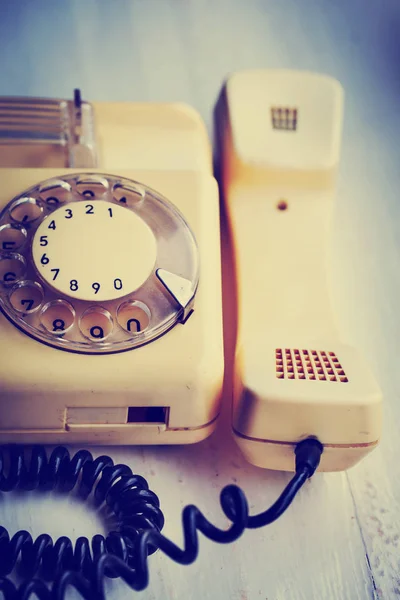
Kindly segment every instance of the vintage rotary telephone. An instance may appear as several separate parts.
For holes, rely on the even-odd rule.
[[[0,463],[1,489],[76,489],[86,499],[93,489],[96,503],[107,502],[119,520],[118,533],[75,546],[43,537],[34,543],[25,531],[11,538],[0,528],[1,575],[8,575],[19,557],[32,577],[19,589],[19,597],[61,598],[70,584],[86,598],[104,598],[104,576],[121,575],[134,589],[143,589],[148,582],[147,555],[159,548],[181,563],[193,562],[198,551],[197,529],[216,541],[233,541],[248,527],[257,527],[277,519],[315,468],[327,471],[347,469],[379,443],[381,392],[359,354],[339,339],[332,314],[327,284],[326,250],[340,149],[343,94],[339,84],[326,76],[293,71],[250,71],[233,75],[227,82],[216,107],[216,160],[221,187],[222,239],[218,187],[213,174],[211,149],[205,129],[196,112],[185,105],[86,103],[77,90],[73,101],[23,98],[0,98],[0,421],[0,442],[9,445],[9,470]],[[275,506],[259,515],[249,517],[244,493],[233,485],[222,491],[221,504],[234,525],[226,532],[213,527],[194,506],[184,512],[185,547],[182,551],[160,534],[163,519],[158,500],[142,478],[105,456],[94,460],[87,451],[80,451],[71,459],[65,447],[57,447],[48,459],[42,444],[187,444],[206,438],[216,426],[222,394],[232,394],[232,432],[248,460],[259,466],[296,472]],[[232,264],[222,303],[221,239],[225,258]],[[37,576],[41,569],[56,574],[51,593]],[[6,599],[16,592],[6,577],[0,584]],[[233,358],[224,362],[223,310],[233,316],[233,322],[225,318],[225,356]],[[25,460],[20,444],[34,444],[29,461]]]

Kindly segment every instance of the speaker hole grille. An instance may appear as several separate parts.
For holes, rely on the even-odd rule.
[[[334,352],[330,352],[305,349],[276,348],[275,352],[276,366],[276,377],[280,379],[296,379],[316,381],[326,381],[338,383],[348,383],[348,378],[342,366]]]

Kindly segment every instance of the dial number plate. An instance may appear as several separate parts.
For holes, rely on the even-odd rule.
[[[155,265],[157,248],[155,237],[146,223],[135,214],[123,207],[101,200],[92,203],[82,202],[71,203],[56,210],[42,221],[35,233],[32,249],[34,262],[38,272],[48,285],[65,295],[87,301],[104,301],[119,298],[138,289],[150,275]]]

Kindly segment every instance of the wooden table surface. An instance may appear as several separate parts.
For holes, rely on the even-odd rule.
[[[262,530],[246,532],[236,544],[221,547],[201,538],[200,558],[190,567],[177,566],[160,553],[151,558],[151,582],[147,591],[136,594],[121,584],[113,584],[113,599],[257,600],[388,599],[400,597],[400,367],[399,271],[400,259],[400,7],[398,0],[335,0],[287,0],[279,2],[271,0],[0,0],[0,95],[36,95],[70,97],[74,87],[80,87],[88,100],[187,101],[201,113],[211,133],[212,109],[224,77],[234,71],[255,67],[298,68],[327,73],[342,81],[346,94],[345,128],[332,245],[332,288],[344,333],[368,356],[385,395],[383,439],[379,449],[348,473],[319,475],[309,482],[289,511],[278,522]],[[230,438],[226,406],[219,428],[208,441],[186,448],[108,448],[115,461],[126,462],[145,477],[160,497],[167,521],[164,532],[177,542],[181,541],[180,513],[184,505],[196,502],[215,523],[224,524],[217,497],[223,485],[234,481],[245,489],[253,512],[271,504],[288,480],[288,474],[268,472],[247,464]],[[89,535],[102,530],[102,524],[82,506],[66,499],[39,499],[33,494],[29,498],[4,495],[0,500],[0,522],[13,531],[27,527],[35,536],[44,530],[52,535]]]

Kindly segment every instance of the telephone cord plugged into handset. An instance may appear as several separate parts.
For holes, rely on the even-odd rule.
[[[0,489],[76,489],[84,500],[92,494],[96,504],[107,503],[119,522],[119,531],[73,544],[63,537],[54,544],[46,534],[33,543],[28,532],[19,532],[10,540],[5,528],[0,530],[1,589],[6,598],[15,598],[15,586],[6,578],[20,558],[31,577],[57,574],[51,593],[40,579],[30,579],[19,589],[17,598],[63,598],[68,586],[76,587],[84,598],[105,598],[104,577],[122,576],[133,589],[143,589],[148,583],[147,555],[159,548],[182,565],[195,561],[198,549],[197,529],[215,542],[232,542],[246,529],[271,523],[287,508],[299,489],[317,468],[328,471],[349,468],[378,443],[380,423],[380,391],[358,353],[340,342],[333,320],[326,285],[325,251],[341,138],[342,92],[336,81],[315,74],[285,71],[240,72],[229,79],[216,109],[223,204],[233,248],[221,245],[235,265],[233,282],[222,282],[238,289],[237,308],[224,299],[225,317],[230,310],[238,321],[238,339],[234,340],[228,323],[223,344],[218,194],[207,136],[198,115],[185,105],[88,104],[76,92],[74,101],[7,98],[0,101],[1,122],[11,124],[0,132],[1,195],[0,200],[0,353],[0,442],[11,445],[8,470],[0,460]],[[296,472],[276,504],[260,515],[249,516],[245,496],[236,486],[228,486],[221,493],[221,506],[233,525],[225,532],[210,524],[195,506],[187,507],[182,515],[185,543],[183,551],[161,535],[164,520],[158,500],[143,478],[105,456],[95,459],[84,449],[71,458],[65,448],[57,447],[48,459],[42,445],[35,445],[28,460],[18,443],[132,444],[191,443],[204,439],[215,427],[222,395],[233,395],[232,432],[248,460],[259,466]]]
[[[67,537],[59,538],[54,545],[50,536],[42,534],[34,542],[27,531],[19,531],[10,539],[5,527],[0,527],[0,588],[5,600],[28,600],[34,595],[41,600],[63,600],[69,589],[74,588],[86,600],[106,600],[105,582],[107,578],[121,577],[135,592],[146,588],[149,582],[148,557],[159,549],[178,564],[189,565],[196,560],[199,549],[198,531],[216,543],[226,544],[237,540],[246,529],[256,529],[274,522],[290,505],[298,492],[318,467],[323,447],[316,439],[307,439],[295,446],[295,473],[275,503],[268,509],[256,515],[249,515],[248,503],[243,491],[237,485],[229,485],[222,489],[220,496],[221,509],[232,524],[228,529],[221,529],[211,523],[195,505],[186,506],[182,513],[183,549],[160,533],[165,522],[158,498],[148,487],[147,481],[139,475],[134,474],[127,465],[115,465],[109,456],[101,456],[94,459],[87,450],[80,450],[71,459],[67,448],[55,447],[48,460],[44,446],[34,446],[30,458],[25,458],[23,449],[12,445],[8,458],[0,451],[0,491],[10,491],[14,489],[47,491],[52,490],[70,492],[75,488],[79,497],[84,501],[90,497],[96,508],[105,503],[119,525],[106,536],[94,535],[91,545],[86,538],[80,537],[74,545]],[[18,589],[7,577],[13,570],[20,558],[20,568],[29,577]],[[2,474],[3,458],[9,459],[8,475]],[[42,579],[54,582],[49,589]]]

